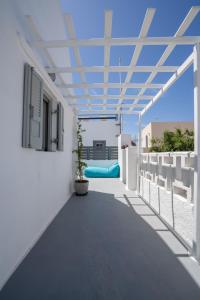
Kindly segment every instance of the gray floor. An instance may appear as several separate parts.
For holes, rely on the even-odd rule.
[[[150,300],[200,299],[200,269],[196,262],[189,257],[186,250],[182,245],[141,199],[135,196],[134,192],[127,192],[119,180],[99,179],[90,181],[90,191],[87,197],[72,197],[49,227],[42,237],[11,278],[0,294],[0,299],[41,300],[49,299],[90,300],[105,300],[123,300],[127,299]]]

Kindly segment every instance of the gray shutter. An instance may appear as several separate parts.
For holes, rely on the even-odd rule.
[[[48,140],[49,140],[48,150],[51,151],[56,151],[57,149],[57,140],[58,142],[57,135],[57,101],[53,100],[52,99],[49,103],[49,136]]]
[[[32,69],[31,91],[31,96],[30,117],[30,144],[31,148],[37,149],[40,150],[42,149],[42,145],[43,123],[43,84],[42,80],[38,74]]]
[[[64,149],[64,109],[61,103],[58,103],[58,149],[59,151],[63,151]]]
[[[28,148],[29,146],[30,148],[30,107],[31,83],[31,76],[32,70],[30,65],[26,63],[24,66],[24,82],[23,101],[23,115],[22,134],[22,147]]]
[[[23,132],[22,147],[28,147],[40,150],[42,149],[42,129],[43,121],[42,123],[43,113],[43,84],[42,80],[38,74],[34,70],[29,64],[25,64],[24,73],[24,99],[23,122]]]

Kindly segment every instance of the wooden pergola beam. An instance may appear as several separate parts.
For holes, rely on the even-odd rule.
[[[68,96],[64,96],[64,98],[73,100],[74,99],[82,99],[99,100],[116,100],[120,99],[127,100],[152,100],[154,96],[146,95],[139,96],[135,95],[123,95],[125,96],[117,95],[89,95],[85,94],[83,95],[78,95]]]
[[[134,73],[132,72],[140,73],[147,72],[147,73],[155,71],[158,72],[175,72],[178,68],[178,66],[87,66],[89,67],[82,66],[79,66],[75,67],[58,67],[46,68],[46,69],[48,73],[71,73],[88,72],[92,73],[107,72],[117,72],[115,73],[124,72],[129,72]],[[104,81],[107,82],[109,81]]]
[[[102,46],[132,46],[136,45],[151,46],[158,45],[156,46],[169,45],[193,45],[200,42],[200,37],[198,36],[184,36],[182,37],[153,37],[137,38],[139,37],[131,38],[114,38],[106,39],[102,38],[82,39],[63,40],[41,41],[37,41],[32,43],[32,46],[38,48],[56,48],[75,47],[79,47]]]
[[[123,83],[121,86],[120,83],[112,83],[108,82],[110,83],[79,83],[65,84],[57,85],[57,87],[62,88],[86,88],[84,87],[91,88],[106,88],[104,87],[111,88],[120,88],[122,85],[122,87],[133,88],[137,89],[145,87],[153,89],[159,89],[163,87],[164,85],[165,84],[150,83],[152,84],[138,83],[126,83],[128,84]]]

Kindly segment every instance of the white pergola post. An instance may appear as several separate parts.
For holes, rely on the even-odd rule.
[[[138,122],[138,158],[137,173],[137,194],[141,193],[140,192],[140,171],[141,155],[141,116],[139,113]]]
[[[194,149],[196,160],[194,174],[194,226],[193,247],[193,254],[198,261],[199,263],[200,261],[200,44],[196,44],[194,48]]]

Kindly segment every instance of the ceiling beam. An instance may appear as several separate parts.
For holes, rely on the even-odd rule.
[[[77,114],[82,115],[86,115],[84,114],[91,115],[89,114],[96,115],[102,115],[106,114],[108,115],[119,114],[118,110],[102,110],[104,109],[98,110],[78,110],[76,109]],[[121,111],[121,114],[131,114],[129,115],[134,114],[139,115],[140,111],[132,111],[126,110],[128,111]]]
[[[152,84],[138,83],[126,83],[128,84],[123,83],[121,86],[120,83],[75,83],[71,84],[57,85],[58,87],[63,88],[86,88],[84,87],[91,88],[105,88],[103,87],[112,88],[119,88],[122,86],[123,89],[125,87],[130,88],[143,88],[143,87],[155,89],[159,89],[163,87],[164,85],[165,84],[150,83]]]
[[[146,95],[139,96],[135,95],[123,95],[125,96],[117,95],[88,95],[84,94],[86,95],[78,95],[68,96],[64,96],[64,98],[69,99],[85,99],[98,100],[100,99],[105,100],[109,99],[113,100],[117,99],[132,100],[152,100],[154,96]]]
[[[83,104],[69,104],[72,106],[76,106],[77,108],[80,107],[104,107],[105,104],[103,103],[100,104],[92,103],[89,104],[87,103]],[[143,108],[147,106],[144,104],[123,104],[122,102],[121,107],[131,108],[129,107]],[[107,104],[108,107],[116,107],[119,105],[117,104]]]
[[[200,37],[198,36],[185,36],[181,37],[149,37],[141,38],[137,37],[131,38],[111,38],[106,39],[102,38],[82,39],[74,40],[75,39],[67,40],[63,40],[41,41],[36,41],[32,43],[33,48],[34,47],[41,48],[60,48],[71,47],[104,46],[106,45],[111,46],[121,46],[148,45],[159,45],[157,46],[166,45],[193,45],[200,42]]]
[[[93,73],[93,72],[97,73],[102,72],[117,72],[115,73],[122,72],[132,72],[130,73],[137,72],[147,72],[147,73],[155,71],[158,72],[175,72],[178,68],[178,66],[90,66],[88,67],[81,66],[77,67],[58,67],[46,68],[47,72],[52,73],[74,73],[89,72]]]

